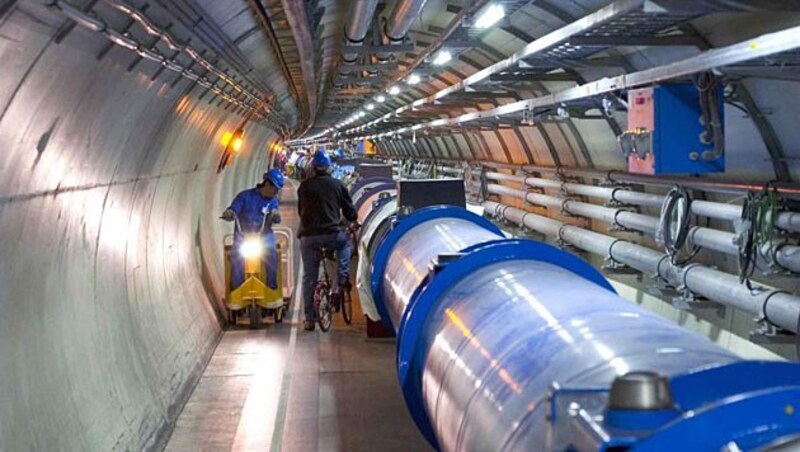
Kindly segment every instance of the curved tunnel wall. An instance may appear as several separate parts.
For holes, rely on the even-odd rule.
[[[21,6],[0,22],[0,58],[4,72],[0,84],[0,231],[0,379],[0,450],[74,450],[151,449],[160,447],[215,345],[221,330],[215,311],[222,288],[221,225],[216,217],[235,192],[252,184],[266,165],[266,149],[276,137],[268,128],[251,123],[246,127],[245,144],[236,163],[219,176],[215,173],[221,133],[235,129],[242,119],[184,81],[172,86],[175,74],[164,74],[151,81],[156,67],[143,62],[133,71],[126,70],[134,56],[116,47],[101,61],[96,57],[107,43],[86,31],[75,29],[60,43],[53,42],[59,27],[33,18]]]

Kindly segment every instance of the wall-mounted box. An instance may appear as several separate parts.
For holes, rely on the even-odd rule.
[[[713,135],[706,133],[700,102],[700,91],[692,83],[683,83],[656,86],[628,91],[628,130],[618,138],[622,150],[628,159],[628,170],[633,173],[648,174],[693,174],[725,172],[724,152],[718,155],[714,152]],[[716,90],[717,105],[721,124],[724,117],[722,84],[710,89]]]
[[[402,180],[398,181],[398,207],[410,207],[416,210],[426,207],[438,205],[451,205],[466,208],[466,197],[464,183],[463,179],[448,178],[446,179],[428,179]]]
[[[360,177],[364,178],[379,177],[390,179],[393,177],[393,170],[391,164],[379,163],[360,163],[357,168]]]

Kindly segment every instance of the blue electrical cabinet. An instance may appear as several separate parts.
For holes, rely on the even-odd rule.
[[[700,101],[707,94],[691,83],[659,85],[628,91],[628,130],[618,137],[620,147],[628,162],[628,170],[633,173],[661,175],[666,174],[697,174],[725,172],[724,151],[724,111],[722,83],[707,89],[713,90],[718,115],[715,120],[710,113],[706,115],[712,125],[711,131],[707,130]],[[716,145],[713,131],[715,126],[719,132]]]

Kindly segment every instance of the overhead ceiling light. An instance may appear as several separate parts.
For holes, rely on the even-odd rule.
[[[375,100],[380,103],[381,103],[385,102],[386,98],[386,97],[382,95],[378,95]]]
[[[388,93],[391,95],[395,95],[399,94],[401,90],[400,89],[399,87],[395,85],[389,88]]]
[[[366,114],[367,113],[363,111],[359,111],[358,116],[360,118],[365,116]]]
[[[414,85],[418,84],[421,80],[419,76],[416,74],[412,74],[408,77],[407,82],[410,85]]]
[[[375,107],[375,105],[371,103],[370,103],[365,106],[365,108],[368,110],[373,110]]]
[[[505,16],[505,12],[503,6],[499,4],[493,4],[488,7],[483,12],[474,23],[474,27],[477,28],[485,29],[490,27],[496,23]]]
[[[450,52],[445,50],[440,50],[434,60],[433,59],[432,64],[437,65],[442,65],[448,62],[452,59],[452,56]]]

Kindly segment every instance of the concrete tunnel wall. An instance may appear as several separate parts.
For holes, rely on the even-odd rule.
[[[0,450],[136,450],[160,448],[222,332],[217,314],[222,284],[221,238],[226,227],[216,218],[235,192],[252,185],[267,165],[266,149],[276,139],[272,130],[250,122],[240,158],[219,176],[214,171],[221,152],[220,134],[233,130],[243,119],[220,105],[184,79],[170,87],[176,75],[168,72],[151,81],[154,68],[143,63],[135,71],[126,70],[133,55],[115,47],[102,61],[96,57],[106,42],[76,28],[60,44],[53,41],[58,29],[19,8],[0,20],[0,150],[0,366]]]

